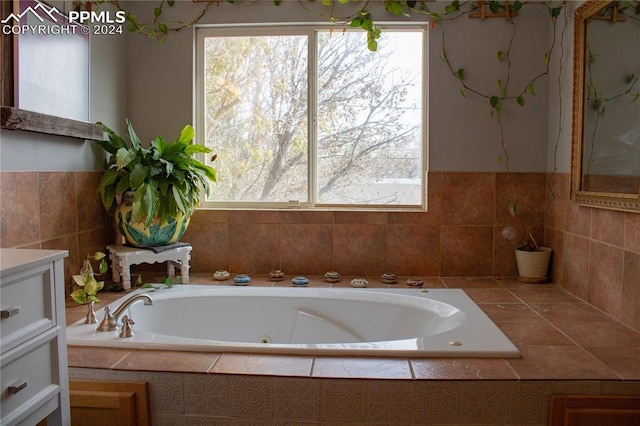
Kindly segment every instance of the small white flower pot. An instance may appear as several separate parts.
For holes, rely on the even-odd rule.
[[[515,250],[518,269],[518,280],[527,283],[542,283],[547,282],[550,278],[548,274],[549,268],[549,264],[552,252],[552,249],[547,247],[540,247],[540,251],[533,251]]]

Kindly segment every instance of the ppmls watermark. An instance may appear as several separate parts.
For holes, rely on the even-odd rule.
[[[2,25],[2,33],[8,35],[12,34],[55,35],[86,34],[100,35],[123,34],[122,24],[126,21],[126,15],[124,11],[72,11],[66,16],[53,7],[37,2],[35,6],[30,6],[18,13],[12,13],[0,21]]]

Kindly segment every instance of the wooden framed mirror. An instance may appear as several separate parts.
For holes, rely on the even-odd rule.
[[[1,0],[0,5],[0,16],[8,21],[2,24],[3,30],[0,36],[0,66],[2,70],[2,77],[0,81],[0,129],[35,132],[75,138],[82,141],[88,139],[92,140],[104,138],[102,126],[85,121],[88,117],[88,75],[85,84],[79,89],[87,94],[87,105],[83,106],[87,112],[87,116],[82,119],[57,116],[58,103],[63,103],[59,98],[49,95],[50,101],[48,111],[25,109],[25,106],[16,101],[19,90],[18,83],[19,79],[18,66],[18,33],[33,33],[32,39],[40,39],[31,44],[30,48],[42,43],[48,37],[41,37],[35,29],[23,30],[13,28],[16,24],[10,17],[25,12],[20,6],[27,7],[36,4],[31,0]],[[51,75],[52,71],[46,62],[44,67],[30,69],[36,75]],[[39,99],[43,98],[44,89],[31,90],[32,99]],[[30,19],[42,19],[38,16],[29,14]],[[68,60],[68,56],[62,55],[61,63]],[[55,57],[62,52],[48,49],[56,53],[50,56]],[[42,54],[30,55],[41,60]],[[55,40],[56,34],[52,33],[49,40]],[[86,60],[87,73],[89,68],[88,58]],[[49,44],[40,49],[49,48]],[[55,82],[50,85],[56,86]]]
[[[634,2],[589,0],[575,10],[574,19],[574,79],[571,182],[571,201],[581,205],[627,211],[640,212],[640,7]]]

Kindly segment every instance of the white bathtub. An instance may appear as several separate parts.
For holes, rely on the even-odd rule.
[[[67,327],[67,343],[71,346],[92,346],[196,351],[304,354],[421,356],[456,357],[519,357],[519,351],[498,328],[461,289],[430,289],[426,292],[416,289],[388,289],[236,287],[191,285],[179,285],[169,289],[163,289],[152,292],[142,289],[126,296],[110,305],[112,312],[124,300],[140,292],[148,293],[154,300],[154,305],[144,305],[142,300],[134,303],[122,314],[134,319],[134,337],[120,339],[119,331],[97,332],[96,325],[83,325],[83,320]],[[104,317],[103,309],[96,312],[99,321]]]

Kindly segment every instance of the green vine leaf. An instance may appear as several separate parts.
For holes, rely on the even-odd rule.
[[[534,83],[532,83],[528,85],[527,90],[529,93],[535,96],[536,94],[536,88]]]
[[[605,116],[606,107],[601,107],[598,113],[601,118],[604,118]]]
[[[167,3],[170,7],[174,7],[173,6],[175,2],[174,0],[167,0]]]
[[[460,89],[460,93],[465,99],[467,96],[466,90],[463,87],[461,88]]]
[[[496,96],[491,96],[489,100],[492,108],[496,109],[499,103],[499,98]]]
[[[497,13],[500,7],[500,6],[499,2],[495,0],[491,0],[489,3],[489,8],[493,13]]]
[[[448,5],[445,6],[445,14],[453,13],[454,12],[458,10],[459,10],[459,2],[460,1],[456,0],[454,1]]]
[[[545,52],[544,55],[544,61],[546,65],[548,65],[550,60],[550,56],[549,52]]]
[[[561,11],[563,7],[562,5],[550,9],[550,13],[553,18],[555,18],[559,16]]]
[[[503,83],[501,79],[498,79],[496,83],[497,83],[498,88],[502,89],[503,86],[502,85]]]
[[[596,111],[598,111],[600,108],[602,104],[602,100],[600,99],[595,99],[592,103],[592,109]]]
[[[393,1],[385,0],[385,10],[394,15],[398,16],[403,14],[403,7],[400,1]]]
[[[631,101],[632,102],[638,101],[640,98],[640,92],[638,92],[638,94],[637,92]]]
[[[444,62],[446,62],[446,55],[443,51],[441,54],[440,52],[440,59]]]
[[[525,100],[523,95],[521,95],[516,98],[516,99],[519,106],[524,107],[525,103]]]
[[[362,26],[363,18],[359,17],[355,17],[352,21],[351,20],[350,27],[355,28],[359,28]]]
[[[631,84],[636,78],[636,77],[635,73],[631,73],[625,77],[625,84]]]
[[[154,15],[156,18],[160,16],[162,12],[161,7],[155,7],[154,10]]]
[[[464,80],[466,76],[466,70],[463,68],[459,68],[456,72],[457,77],[461,80]]]
[[[516,12],[518,12],[522,7],[523,3],[520,1],[515,1],[511,7],[512,10]]]
[[[503,51],[501,50],[497,52],[497,59],[501,61],[503,61],[505,57],[505,55]]]
[[[377,51],[377,42],[376,40],[372,38],[368,38],[367,42],[367,46],[369,50],[373,52]]]

